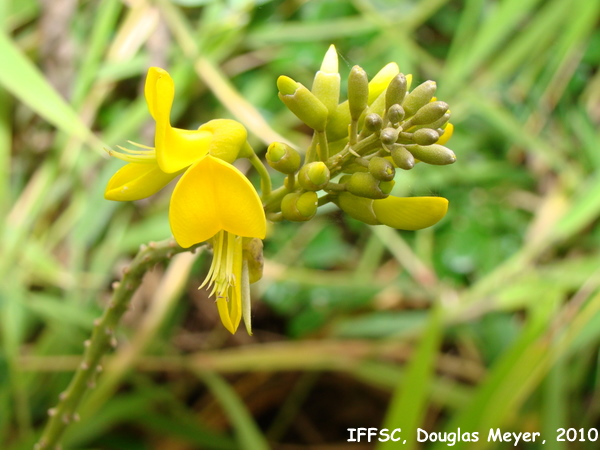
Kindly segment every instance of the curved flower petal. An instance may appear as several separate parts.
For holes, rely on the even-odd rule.
[[[142,199],[151,196],[160,190],[178,175],[178,173],[167,174],[161,171],[157,164],[151,163],[129,163],[117,171],[108,182],[104,195],[106,199],[120,201],[130,201]]]
[[[447,123],[444,133],[438,140],[435,144],[444,145],[452,137],[454,129],[454,127],[452,123]]]
[[[199,127],[199,131],[209,132],[213,134],[208,149],[208,153],[213,156],[223,160],[229,163],[233,163],[237,158],[240,151],[246,142],[247,138],[247,132],[243,125],[236,121],[229,119],[215,119],[204,124]]]
[[[381,223],[396,229],[411,230],[417,230],[431,226],[441,220],[447,212],[448,206],[448,200],[442,197],[413,197],[407,198],[390,196],[385,199],[377,200],[373,201],[373,209],[376,217]]]
[[[170,116],[175,91],[174,83],[168,72],[160,68],[151,67],[148,72],[145,85],[145,95],[149,111],[156,122],[155,143],[157,163],[163,172],[170,173],[177,172],[189,166],[207,154],[212,137],[212,133],[207,131],[191,130],[185,130],[171,127]]]
[[[207,155],[187,170],[176,186],[171,199],[169,215],[172,232],[179,245],[186,248],[210,238],[222,229],[238,236],[264,238],[266,234],[266,220],[261,201],[253,186],[243,174],[233,166],[217,158]]]

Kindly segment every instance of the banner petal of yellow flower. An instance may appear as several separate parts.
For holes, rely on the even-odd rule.
[[[179,245],[186,248],[211,238],[221,229],[238,236],[264,238],[266,234],[266,220],[262,204],[253,186],[237,168],[217,158],[207,155],[187,170],[178,183],[173,193],[169,213],[172,232]]]

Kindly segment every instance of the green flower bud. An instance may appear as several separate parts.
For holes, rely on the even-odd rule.
[[[412,138],[415,143],[423,146],[430,145],[435,143],[439,140],[440,136],[436,130],[429,128],[424,128],[418,130],[414,132]]]
[[[355,65],[350,72],[348,79],[348,99],[350,112],[352,120],[358,120],[361,115],[368,105],[369,89],[368,77],[365,71],[359,66]]]
[[[381,142],[385,145],[390,145],[394,144],[397,140],[399,135],[399,130],[394,128],[389,127],[384,129],[383,129],[380,134],[380,138]]]
[[[396,166],[404,170],[409,170],[413,168],[415,164],[415,160],[413,156],[405,147],[400,145],[395,145],[391,150],[391,156],[393,161]]]
[[[405,112],[401,105],[397,104],[393,104],[388,110],[387,115],[387,119],[393,124],[397,124],[401,122],[404,118],[405,116]]]
[[[357,172],[352,174],[346,185],[348,192],[358,196],[373,199],[381,199],[387,197],[395,182],[391,181],[384,182],[377,179],[368,172]]]
[[[416,125],[431,124],[442,118],[449,108],[448,104],[442,101],[435,101],[427,104],[419,109],[414,116],[410,119],[411,125]]]
[[[318,207],[318,195],[313,191],[301,193],[297,192],[288,194],[282,199],[281,206],[281,211],[285,219],[292,221],[308,221],[315,215]]]
[[[407,95],[402,103],[402,105],[406,113],[407,117],[414,115],[419,109],[430,102],[434,95],[437,87],[434,81],[429,80],[418,86]]]
[[[399,73],[393,78],[387,88],[386,93],[385,102],[385,106],[386,112],[393,104],[401,104],[405,97],[407,92],[407,79],[403,73]]]
[[[285,76],[280,76],[277,81],[277,85],[279,90],[279,97],[286,106],[302,121],[311,128],[318,131],[324,131],[327,121],[327,117],[329,112],[326,106],[311,92],[306,87],[290,78]]]
[[[248,262],[249,276],[249,282],[254,283],[262,278],[264,264],[263,251],[263,240],[256,238],[243,238],[243,257]]]
[[[268,147],[266,155],[266,159],[269,165],[276,170],[285,174],[293,174],[300,168],[301,160],[300,154],[294,149],[285,143],[277,142],[273,142]]]
[[[364,124],[364,129],[368,130],[368,134],[373,134],[371,133],[377,132],[381,130],[383,124],[383,120],[381,116],[375,113],[371,113],[366,116]]]
[[[340,90],[340,76],[338,72],[338,56],[334,45],[331,45],[326,54],[320,69],[316,74],[313,82],[312,93],[327,107],[329,114],[333,114],[338,106]]]
[[[392,181],[395,175],[395,170],[393,164],[388,160],[382,157],[377,157],[377,156],[370,159],[368,167],[368,171],[377,179],[383,181]]]
[[[368,198],[358,197],[348,192],[341,192],[338,197],[336,202],[340,208],[351,217],[370,225],[378,225],[380,224],[375,215],[373,209],[373,200]]]
[[[298,181],[301,187],[310,191],[318,191],[326,186],[330,179],[330,171],[324,162],[312,162],[302,167],[298,175]]]
[[[456,157],[453,151],[439,144],[433,144],[428,146],[414,145],[410,145],[405,148],[417,159],[425,163],[435,165],[446,165],[454,163],[456,161]]]

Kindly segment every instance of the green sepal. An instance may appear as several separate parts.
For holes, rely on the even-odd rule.
[[[388,160],[382,157],[374,156],[369,161],[368,170],[371,175],[377,179],[383,181],[390,181],[394,179],[395,174],[395,170],[393,164]]]
[[[373,201],[374,200],[356,196],[348,192],[341,192],[336,199],[336,204],[346,213],[351,217],[355,219],[370,225],[379,225],[380,223],[377,219],[373,210]]]
[[[285,174],[293,174],[300,168],[301,162],[301,156],[297,151],[287,144],[280,142],[272,142],[269,146],[265,157],[269,165],[274,169]]]
[[[308,221],[315,215],[318,207],[318,197],[315,191],[309,191],[303,193],[297,192],[288,194],[282,199],[281,206],[281,211],[284,218],[291,221]]]
[[[313,191],[317,191],[325,187],[330,180],[330,172],[326,164],[320,161],[310,163],[302,167],[298,175],[298,181],[301,187],[307,190]]]
[[[327,108],[313,93],[300,83],[296,82],[290,78],[285,76],[279,76],[277,83],[279,91],[278,96],[287,107],[301,120],[312,129],[319,131],[324,131],[327,123],[327,119],[329,112]]]
[[[390,181],[384,182],[377,179],[369,172],[357,172],[352,174],[346,185],[347,191],[357,196],[373,199],[381,199],[387,197],[394,182]]]

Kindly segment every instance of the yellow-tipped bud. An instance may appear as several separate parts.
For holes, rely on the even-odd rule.
[[[380,223],[377,219],[373,210],[373,200],[371,199],[356,196],[348,192],[341,192],[338,196],[337,203],[340,208],[351,217],[370,225],[379,225]]]
[[[308,221],[315,215],[318,207],[318,195],[313,191],[301,193],[297,192],[288,194],[282,199],[281,206],[281,211],[285,219],[292,221]]]
[[[434,81],[429,80],[418,86],[405,97],[402,105],[406,113],[407,117],[414,115],[419,109],[431,101],[435,93],[437,86]]]
[[[328,109],[313,93],[300,83],[296,82],[290,78],[285,76],[280,76],[277,81],[277,85],[279,90],[279,97],[286,106],[301,120],[307,125],[317,131],[324,131],[327,121]]]
[[[352,174],[346,185],[347,191],[357,196],[373,199],[381,199],[387,197],[394,184],[394,181],[380,181],[368,172],[357,172]]]
[[[298,181],[301,187],[310,191],[317,191],[324,188],[330,180],[330,171],[324,162],[312,162],[302,167],[298,175]]]
[[[434,144],[426,146],[414,145],[410,145],[406,147],[409,152],[413,154],[415,158],[425,163],[435,165],[446,165],[454,163],[456,161],[456,157],[453,151],[448,148],[438,144]]]
[[[348,79],[348,99],[351,118],[357,121],[368,105],[369,93],[369,86],[368,77],[365,71],[360,66],[355,65],[350,72]]]
[[[266,155],[266,159],[269,165],[276,170],[285,174],[293,174],[300,168],[301,160],[300,154],[294,149],[285,143],[277,142],[273,142],[268,147]]]
[[[369,160],[368,170],[371,175],[377,179],[383,181],[390,181],[394,179],[395,174],[395,170],[392,163],[388,160],[382,157],[375,156]]]
[[[341,80],[338,71],[338,56],[334,45],[331,45],[326,53],[320,70],[316,74],[313,82],[312,93],[327,107],[329,114],[333,114],[338,106]]]

